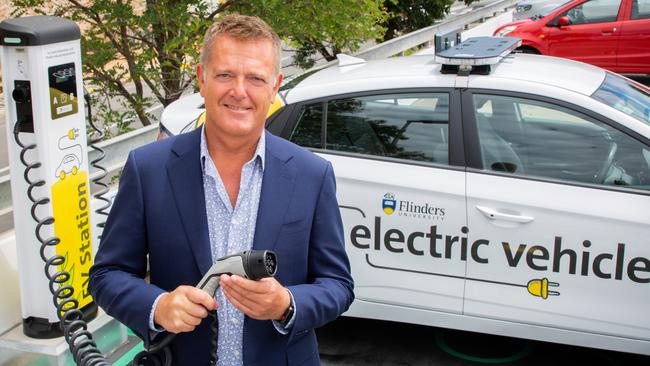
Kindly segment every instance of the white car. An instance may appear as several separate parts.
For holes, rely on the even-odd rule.
[[[497,55],[518,45],[510,39],[488,37],[470,40],[437,56],[445,65],[428,56],[399,57],[375,61],[348,59],[342,64],[319,71],[281,93],[286,104],[268,119],[267,130],[308,148],[332,162],[337,178],[338,198],[344,223],[347,251],[351,261],[356,299],[346,315],[436,326],[650,355],[650,319],[648,315],[650,272],[650,90],[640,84],[596,67],[566,59],[515,53],[501,59],[486,55],[490,65],[465,66],[488,62],[478,55],[491,48]],[[163,120],[162,125],[187,125],[186,120]],[[174,103],[167,108],[170,113],[178,106]]]

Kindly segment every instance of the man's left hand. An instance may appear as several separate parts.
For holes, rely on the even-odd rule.
[[[220,280],[220,284],[227,299],[238,309],[253,319],[262,320],[280,320],[291,303],[291,298],[287,289],[282,286],[275,278],[269,277],[254,281],[235,275],[231,276],[225,275],[221,275]]]

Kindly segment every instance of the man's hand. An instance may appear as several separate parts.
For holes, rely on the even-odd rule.
[[[162,327],[166,330],[172,333],[190,332],[194,330],[196,326],[200,324],[201,320],[208,315],[208,310],[213,310],[217,308],[217,304],[215,299],[202,290],[191,286],[179,286],[173,291],[162,296],[158,302],[154,314],[154,322]]]
[[[231,276],[225,275],[221,275],[220,280],[220,284],[227,299],[238,309],[253,319],[262,320],[280,320],[291,303],[291,298],[287,289],[282,286],[275,278],[271,277],[263,278],[257,281],[250,280],[236,275]]]

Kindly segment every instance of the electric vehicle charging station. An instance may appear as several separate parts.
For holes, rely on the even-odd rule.
[[[7,126],[7,139],[11,176],[22,324],[0,336],[0,363],[21,364],[70,364],[70,354],[62,333],[61,321],[57,309],[69,309],[73,298],[81,312],[78,317],[88,321],[96,317],[98,310],[87,290],[89,270],[93,262],[93,246],[88,155],[82,81],[80,30],[74,22],[62,18],[47,16],[37,16],[3,20],[0,24],[0,39]],[[106,350],[121,344],[126,338],[126,328],[103,313],[101,318],[90,323],[87,330],[98,338],[109,338],[98,342]],[[70,298],[66,300],[69,290],[61,290],[67,285],[74,289]]]
[[[51,258],[55,253],[66,257],[66,269],[71,275],[71,282],[80,307],[87,308],[89,314],[97,312],[84,284],[92,259],[86,131],[83,100],[79,102],[82,86],[79,29],[75,23],[59,18],[28,17],[4,21],[0,26],[3,47],[2,62],[5,71],[4,86],[8,120],[7,135],[11,141],[17,128],[19,132],[20,140],[24,145],[37,144],[34,149],[25,149],[13,140],[8,145],[11,171],[16,172],[26,171],[26,167],[21,161],[21,156],[28,165],[40,163],[25,174],[27,180],[19,174],[13,174],[11,182],[18,247],[24,334],[38,338],[49,338],[62,335],[57,329],[58,317],[52,303],[47,279],[42,270],[44,263],[39,254],[40,243],[35,233],[45,240],[55,235],[62,240],[58,246],[49,245],[44,253],[45,258]],[[53,223],[40,225],[32,216],[32,207],[36,207],[34,214],[41,222],[48,217],[56,217]],[[43,196],[51,202],[34,206],[27,190],[38,200]],[[40,186],[27,182],[45,181]]]

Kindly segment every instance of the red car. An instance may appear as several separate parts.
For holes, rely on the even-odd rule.
[[[568,58],[592,64],[619,73],[635,73],[650,74],[650,0],[574,0],[560,6],[547,14],[542,14],[503,25],[494,32],[495,36],[521,37],[522,41],[521,52],[535,53]]]

